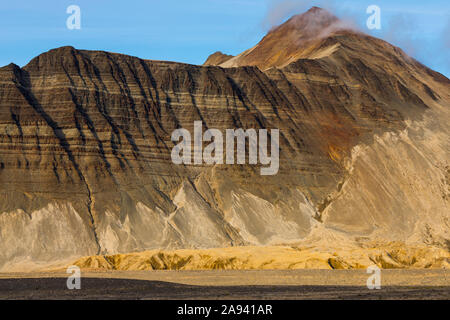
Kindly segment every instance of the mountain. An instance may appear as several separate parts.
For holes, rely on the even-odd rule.
[[[270,31],[257,46],[235,57],[218,54],[205,66],[142,59],[120,54],[63,47],[39,55],[22,68],[13,64],[0,68],[0,270],[28,270],[73,261],[83,256],[136,252],[153,249],[210,248],[249,245],[284,245],[313,248],[319,252],[357,252],[369,252],[369,247],[389,248],[391,243],[402,243],[405,247],[424,246],[437,251],[431,255],[413,254],[404,260],[383,248],[400,266],[448,266],[450,242],[450,143],[449,134],[450,80],[406,55],[402,50],[382,40],[342,27],[343,23],[325,10],[314,8]],[[171,133],[180,127],[194,133],[194,121],[202,121],[204,129],[280,129],[279,171],[276,175],[262,176],[258,165],[175,165],[171,159]],[[354,257],[353,265],[364,264]]]

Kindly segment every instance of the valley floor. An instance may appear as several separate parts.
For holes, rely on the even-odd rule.
[[[446,299],[450,299],[450,275],[448,270],[406,270],[381,270],[381,290],[370,290],[365,286],[369,275],[363,270],[274,270],[168,271],[81,271],[81,290],[68,290],[66,286],[67,275],[64,271],[58,272],[26,273],[0,273],[0,299]]]

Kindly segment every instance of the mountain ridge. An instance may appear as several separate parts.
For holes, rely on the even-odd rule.
[[[146,60],[121,54],[62,47],[39,55],[22,68],[11,64],[0,69],[0,225],[2,232],[0,247],[0,270],[11,270],[19,266],[48,264],[61,260],[74,260],[82,256],[114,254],[156,249],[205,248],[250,245],[268,245],[304,242],[322,248],[338,240],[349,247],[362,248],[361,239],[395,241],[448,248],[450,181],[448,174],[450,80],[410,58],[399,49],[377,38],[349,32],[336,32],[308,45],[286,65],[283,57],[280,66],[265,68],[267,57],[262,57],[263,65],[227,67],[223,66],[199,66],[173,62]],[[248,165],[178,166],[171,162],[171,131],[181,127],[193,132],[193,123],[200,119],[205,127],[223,130],[230,128],[280,129],[280,171],[275,177],[261,177],[257,167]]]

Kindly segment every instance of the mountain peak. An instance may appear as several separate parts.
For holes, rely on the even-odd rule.
[[[339,19],[327,10],[317,7],[313,7],[306,12],[302,14],[298,14],[293,16],[284,23],[278,26],[273,28],[269,33],[270,34],[275,32],[281,35],[284,33],[289,33],[293,31],[302,33],[300,34],[305,37],[309,38],[313,37],[322,30],[323,30],[340,21]]]
[[[265,70],[272,67],[283,67],[303,56],[306,49],[310,46],[335,32],[345,29],[350,29],[345,24],[334,15],[328,11],[319,7],[313,7],[301,14],[295,15],[280,25],[271,29],[263,39],[254,47],[233,58],[231,58],[221,64],[222,67],[232,67],[248,65],[258,66],[260,69]],[[336,48],[334,47],[322,53],[327,55],[333,52]]]
[[[218,65],[223,63],[234,57],[235,56],[225,54],[219,51],[217,51],[209,56],[203,65],[207,66],[212,65]]]
[[[327,13],[330,14],[327,10],[316,6],[312,6],[314,7],[311,7],[308,11],[303,14],[303,15],[310,14],[314,14],[319,12],[323,13]]]

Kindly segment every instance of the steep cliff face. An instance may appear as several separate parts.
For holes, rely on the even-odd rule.
[[[121,253],[151,249],[206,248],[246,245],[268,245],[305,242],[319,246],[333,243],[336,237],[358,247],[363,240],[403,241],[449,248],[450,153],[449,128],[450,80],[427,68],[384,41],[358,33],[328,28],[338,21],[327,13],[311,31],[301,33],[300,38],[285,57],[257,46],[251,53],[231,58],[218,66],[197,66],[178,63],[145,60],[125,55],[64,47],[52,50],[35,58],[22,68],[12,64],[0,69],[0,270],[15,270],[32,268],[85,255]],[[171,133],[179,127],[192,131],[196,120],[203,120],[203,127],[223,130],[233,128],[280,129],[280,169],[276,176],[260,176],[258,165],[174,165],[170,157],[172,148]],[[295,35],[297,31],[314,26],[309,14],[295,17],[265,36],[272,43],[283,34]],[[317,30],[327,30],[314,38]]]

